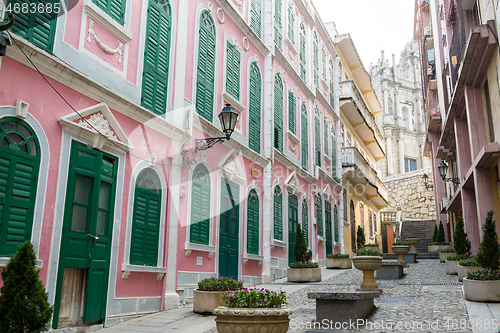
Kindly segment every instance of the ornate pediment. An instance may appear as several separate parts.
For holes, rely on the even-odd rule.
[[[328,184],[326,184],[323,191],[323,195],[326,201],[330,201],[333,197],[333,196],[330,185]]]
[[[231,181],[241,184],[245,181],[245,176],[236,152],[233,148],[221,161],[218,166],[219,171],[223,174],[221,175]]]
[[[293,171],[286,179],[284,184],[288,192],[292,193],[294,195],[299,196],[302,192],[299,180],[295,171]]]

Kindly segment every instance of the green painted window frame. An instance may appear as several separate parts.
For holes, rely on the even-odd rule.
[[[335,243],[339,243],[339,234],[338,213],[338,209],[337,204],[334,205],[333,214],[334,232],[334,239]]]
[[[259,154],[261,153],[261,97],[261,86],[262,86],[260,70],[257,62],[252,62],[250,68],[250,81],[249,104],[249,148],[253,150]]]
[[[240,100],[240,64],[241,54],[237,49],[231,42],[227,41],[226,56],[226,92],[233,96],[236,100]]]
[[[126,0],[91,0],[95,4],[113,19],[121,25],[125,24],[124,23]]]
[[[171,25],[172,21],[170,5],[168,1],[161,7],[155,1],[150,0],[148,4],[148,8],[146,32],[146,43],[144,53],[144,59],[141,94],[141,105],[151,111],[158,115],[164,116],[166,114],[168,90],[168,84],[171,36]]]
[[[329,87],[330,93],[329,97],[330,101],[330,105],[334,110],[335,108],[335,98],[334,79],[334,67],[332,59],[331,58],[329,62],[330,72],[330,82]]]
[[[215,71],[216,37],[216,33],[214,21],[211,15],[207,10],[203,10],[200,15],[199,42],[196,85],[196,101],[195,99],[196,110],[200,115],[210,122],[213,120],[215,79]]]
[[[309,152],[308,149],[309,149],[308,144],[308,130],[307,109],[305,103],[302,103],[301,108],[301,160],[302,168],[307,171],[308,171]]]
[[[259,229],[260,220],[259,217],[259,200],[256,189],[252,189],[249,193],[247,201],[247,253],[250,254],[259,255],[259,236],[260,238]]]
[[[331,128],[332,153],[331,157],[332,163],[332,177],[336,177],[337,165],[336,145],[335,125],[333,122]]]
[[[322,163],[321,160],[322,160],[321,139],[321,116],[319,110],[319,109],[316,105],[315,110],[315,164],[320,167],[321,167]]]
[[[192,176],[192,187],[191,198],[197,198],[197,200],[192,200],[190,210],[191,208],[190,231],[190,243],[209,245],[210,229],[210,218],[211,196],[211,183],[209,170],[206,166],[200,163],[194,168]]]
[[[323,122],[323,126],[324,142],[324,154],[327,155],[331,152],[329,152],[328,135],[328,121],[326,117],[325,117]]]
[[[322,77],[326,82],[327,66],[327,61],[326,50],[324,46],[322,48]]]
[[[262,21],[261,16],[262,18],[262,7],[261,0],[251,0],[250,11],[250,26],[251,28],[260,39],[262,37],[261,33]]]
[[[302,230],[304,237],[306,241],[306,244],[309,248],[309,216],[307,200],[305,198],[302,202],[301,214],[302,220]]]
[[[314,31],[313,34],[313,81],[315,85],[319,87],[319,42],[318,37],[316,31]]]
[[[288,12],[288,39],[291,41],[292,45],[295,45],[295,15],[293,11],[293,6],[290,2],[287,10]]]
[[[289,130],[294,134],[296,134],[297,130],[296,111],[296,104],[295,97],[291,89],[288,93],[288,103],[289,115],[288,113],[289,119]]]
[[[274,86],[274,146],[279,152],[283,153],[284,148],[283,127],[283,99],[284,87],[283,82],[279,73],[275,75]]]
[[[274,41],[279,50],[282,51],[283,49],[283,38],[282,33],[283,29],[282,22],[282,1],[280,0],[275,0],[275,5],[274,26]]]
[[[316,217],[317,231],[317,235],[319,236],[323,236],[323,207],[321,195],[318,193],[315,198],[316,210]]]
[[[283,192],[279,186],[275,186],[273,194],[273,238],[276,240],[283,241]]]
[[[306,83],[307,83],[306,50],[306,33],[305,28],[303,23],[300,24],[299,37],[299,70],[300,78]]]

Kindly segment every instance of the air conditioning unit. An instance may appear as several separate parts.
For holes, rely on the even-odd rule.
[[[440,203],[440,212],[441,214],[446,213],[446,208],[449,203],[449,198],[447,197],[443,197]]]

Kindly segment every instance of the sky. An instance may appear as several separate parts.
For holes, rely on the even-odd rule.
[[[396,54],[396,63],[398,63],[400,53],[408,42],[412,41],[413,35],[414,9],[414,0],[312,0],[323,22],[334,22],[339,34],[349,33],[367,71],[371,63],[375,64],[381,56],[381,50],[384,50],[385,58],[392,64],[392,54]]]

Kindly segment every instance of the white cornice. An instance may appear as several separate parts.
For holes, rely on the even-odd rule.
[[[298,0],[297,2],[296,0],[297,8],[298,6],[300,12],[305,18],[310,28],[312,28],[314,24],[314,18],[311,16],[307,7],[304,3],[303,0]]]
[[[297,173],[298,177],[300,177],[312,184],[316,184],[317,180],[313,175],[303,169],[298,165],[284,155],[284,154],[274,152],[274,160],[275,160],[282,164],[291,170],[299,171]]]
[[[310,99],[315,99],[315,95],[314,93],[300,77],[300,76],[292,65],[281,51],[276,45],[275,47],[275,55],[276,57],[280,62],[296,83]]]
[[[316,96],[317,98],[325,109],[327,110],[334,119],[336,121],[340,120],[339,119],[339,116],[331,106],[322,93],[317,87],[316,90]]]

